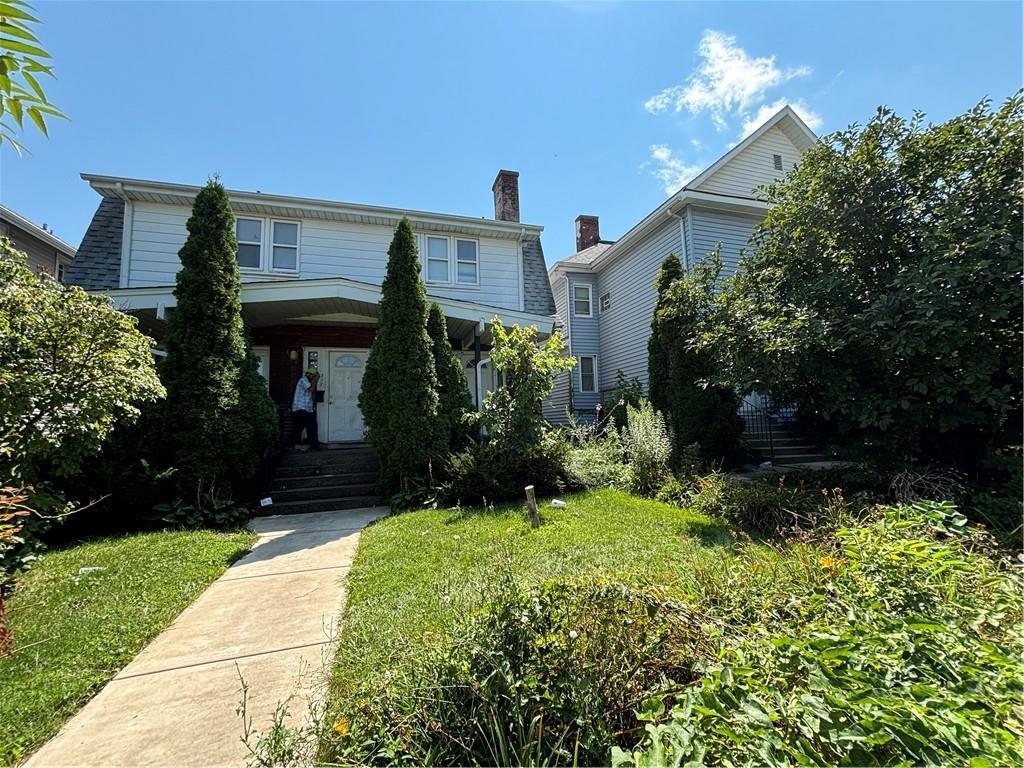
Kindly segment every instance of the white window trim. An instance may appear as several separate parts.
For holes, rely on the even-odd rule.
[[[607,291],[599,297],[599,311],[603,313],[611,309],[611,296],[610,291]],[[608,305],[609,306],[605,307],[605,299],[609,300],[608,301]]]
[[[419,237],[419,250],[421,255],[422,269],[422,277],[425,284],[432,286],[441,286],[453,289],[474,290],[479,289],[481,278],[481,253],[480,242],[478,238],[458,235],[444,235],[429,233],[421,233]],[[428,246],[430,239],[446,240],[448,244],[448,267],[447,280],[443,281],[429,279],[429,264],[430,260]],[[458,282],[458,263],[457,246],[459,241],[472,242],[476,249],[476,282]]]
[[[593,318],[593,289],[591,285],[586,283],[573,283],[571,292],[572,312],[574,317]],[[577,311],[577,307],[576,290],[579,288],[586,288],[588,295],[588,313],[584,314]]]
[[[267,238],[269,242],[267,250],[268,271],[277,274],[298,274],[300,271],[300,253],[302,229],[300,220],[296,220],[276,218],[271,218],[267,220],[268,226]],[[294,247],[286,244],[275,244],[273,239],[274,235],[274,223],[292,224],[296,224],[296,243]],[[296,265],[294,269],[280,268],[274,267],[273,262],[274,255],[273,250],[275,247],[294,248]]]
[[[266,220],[260,217],[248,216],[236,216],[236,240],[237,238],[237,221],[256,221],[260,222],[260,238],[258,243],[250,241],[238,241],[239,244],[254,245],[258,245],[260,249],[260,261],[258,267],[243,266],[239,264],[239,272],[253,274],[264,272],[265,254]],[[237,251],[236,253],[236,262],[237,260]]]
[[[239,269],[242,274],[254,275],[259,274],[267,274],[297,276],[301,270],[301,258],[302,224],[301,220],[272,217],[265,217],[246,215],[237,215],[236,220],[260,221],[261,225],[260,242],[260,267],[248,267],[239,265]],[[295,224],[297,228],[296,239],[296,265],[294,269],[286,269],[274,268],[273,263],[273,223],[280,223]],[[293,247],[285,244],[278,247]]]
[[[597,355],[578,355],[579,386],[579,392],[582,394],[597,394],[600,390],[598,378]],[[583,387],[583,366],[582,362],[585,358],[592,360],[594,387],[592,390],[585,390]]]

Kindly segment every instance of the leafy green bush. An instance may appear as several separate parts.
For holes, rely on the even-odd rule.
[[[445,315],[437,303],[431,303],[428,312],[426,329],[431,341],[431,348],[437,384],[438,406],[434,461],[463,446],[468,438],[467,416],[474,408],[461,361],[455,353],[449,340]]]
[[[643,387],[638,378],[627,379],[622,371],[618,370],[616,374],[616,382],[614,388],[601,405],[600,418],[620,433],[625,426],[627,418],[626,406],[638,407],[644,398]]]
[[[629,481],[630,487],[634,492],[650,496],[654,494],[668,475],[672,449],[670,433],[661,414],[655,410],[650,402],[645,400],[637,407],[627,406],[627,425],[622,438],[622,446],[628,461]]]
[[[426,652],[411,669],[402,672],[385,691],[367,691],[359,710],[349,714],[330,739],[333,752],[356,764],[426,763],[444,765],[599,765],[607,762],[609,751],[619,738],[635,729],[635,713],[652,690],[693,683],[695,661],[707,653],[708,643],[693,609],[670,599],[658,588],[640,590],[603,580],[550,584],[534,590],[523,590],[506,577],[484,608],[449,642]]]
[[[245,526],[250,518],[249,511],[230,500],[213,498],[205,500],[200,506],[179,500],[155,505],[149,517],[167,527],[188,529],[211,528],[225,530],[236,530]]]
[[[440,484],[437,497],[448,502],[466,505],[510,499],[522,498],[525,486],[534,485],[537,494],[551,494],[562,490],[566,484],[566,465],[570,448],[557,432],[546,430],[541,432],[535,445],[518,448],[506,440],[492,439],[472,444],[461,452],[450,456],[445,473],[446,480]]]
[[[908,507],[883,508],[862,524],[840,529],[832,541],[833,553],[820,556],[820,566],[831,576],[805,598],[797,619],[781,599],[764,626],[725,636],[714,661],[701,668],[702,683],[679,694],[652,697],[641,717],[646,733],[633,750],[613,750],[613,766],[647,766],[690,763],[742,765],[1019,764],[1024,757],[1019,707],[1022,679],[1019,661],[1024,645],[1020,622],[1022,579],[1009,565],[990,556],[983,539],[964,527],[965,520],[950,504],[921,503]]]
[[[619,433],[611,427],[604,431],[592,424],[579,424],[573,426],[569,439],[571,446],[568,451],[566,463],[566,473],[568,485],[574,488],[625,488],[628,483],[628,470],[623,460],[623,453]]]
[[[750,481],[735,479],[718,470],[697,478],[688,506],[707,515],[721,517],[736,526],[766,534],[772,534],[793,528],[810,527],[821,521],[820,506],[828,498],[810,491],[799,485],[786,484],[786,477]]]

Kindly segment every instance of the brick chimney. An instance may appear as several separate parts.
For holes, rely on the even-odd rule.
[[[575,219],[576,229],[576,244],[577,252],[584,250],[596,244],[600,241],[599,225],[599,220],[597,216],[587,215],[580,215]]]
[[[500,170],[495,179],[492,189],[494,197],[495,219],[501,221],[520,222],[520,216],[518,180],[519,175],[518,171]]]

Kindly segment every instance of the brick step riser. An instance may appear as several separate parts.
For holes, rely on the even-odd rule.
[[[256,516],[283,515],[331,511],[341,511],[383,505],[384,500],[379,497],[371,496],[296,502],[288,502],[260,508]]]
[[[327,486],[372,483],[376,483],[379,477],[379,471],[367,471],[365,472],[345,472],[315,475],[305,475],[290,477],[275,477],[271,484],[271,491],[288,491],[303,488],[314,488]]]
[[[376,482],[343,486],[330,486],[319,488],[305,488],[275,491],[270,494],[275,503],[294,501],[311,501],[323,499],[333,499],[374,496],[378,491]]]

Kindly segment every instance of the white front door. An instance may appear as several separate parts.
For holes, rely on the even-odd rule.
[[[366,351],[355,351],[333,350],[328,353],[327,387],[328,431],[328,442],[360,441],[364,439],[364,423],[358,402],[366,359]]]

